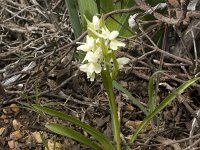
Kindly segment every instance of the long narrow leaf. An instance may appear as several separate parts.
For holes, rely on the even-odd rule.
[[[102,147],[106,150],[111,149],[109,150],[114,150],[114,148],[110,142],[108,138],[105,137],[102,133],[88,125],[73,117],[65,114],[61,112],[48,108],[38,105],[34,104],[33,107],[34,108],[37,110],[38,110],[52,116],[57,117],[64,120],[65,121],[71,122],[72,123],[82,128],[87,132],[92,135],[95,139],[101,143]]]
[[[76,38],[80,36],[82,31],[82,27],[80,23],[78,12],[78,10],[76,4],[76,0],[65,0],[68,10],[70,21],[71,22],[75,37]]]
[[[177,95],[183,93],[185,89],[186,89],[193,84],[198,80],[200,79],[200,77],[196,78],[195,78],[187,81],[178,87],[174,92],[175,93],[170,93],[156,108],[154,111],[147,116],[146,117],[140,125],[136,130],[134,134],[131,139],[131,142],[135,142],[134,141],[137,137],[141,130],[146,126],[149,121],[163,109],[171,102],[175,99]]]
[[[148,87],[148,93],[149,97],[148,104],[149,112],[151,112],[155,109],[156,105],[156,95],[154,95],[154,84],[153,86],[154,82],[154,79],[156,75],[162,72],[166,72],[163,70],[161,70],[156,72],[150,77]]]
[[[118,90],[126,94],[128,97],[132,102],[134,104],[137,106],[147,115],[147,113],[148,113],[146,108],[135,98],[132,96],[130,92],[129,92],[114,80],[113,82],[113,86]]]
[[[58,124],[51,123],[44,125],[50,130],[53,132],[57,133],[57,134],[71,138],[77,141],[86,145],[95,150],[103,150],[102,148],[95,143],[93,142],[88,138],[78,132],[71,129]]]
[[[148,94],[149,98],[148,102],[149,112],[151,112],[155,109],[156,105],[154,93],[154,86],[153,85],[154,81],[153,77],[150,77],[148,87]]]
[[[93,0],[77,0],[78,4],[81,17],[81,20],[84,27],[86,28],[86,22],[84,16],[91,21],[93,16],[98,14],[98,10],[96,2]]]

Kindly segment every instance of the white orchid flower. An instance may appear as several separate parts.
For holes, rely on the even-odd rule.
[[[103,27],[102,30],[102,34],[101,35],[104,39],[109,40],[109,41],[105,44],[110,43],[109,46],[112,50],[117,50],[119,46],[120,47],[125,47],[125,44],[124,43],[117,40],[116,39],[119,34],[119,32],[118,31],[114,31],[110,32],[106,27]]]
[[[100,42],[104,42],[106,47],[107,47],[104,51],[109,50],[105,53],[108,54],[112,52],[112,51],[116,50],[120,47],[124,47],[125,45],[124,43],[117,40],[116,38],[118,37],[119,33],[118,31],[114,31],[110,32],[107,27],[104,24],[102,28],[100,25],[102,20],[100,19],[96,16],[94,16],[92,22],[91,22],[87,20],[88,26],[87,28],[89,35],[87,35],[85,43],[80,43],[83,45],[78,46],[77,50],[81,50],[85,52],[86,52],[85,59],[81,62],[85,64],[83,64],[79,67],[81,71],[85,72],[90,80],[90,81],[94,81],[95,75],[101,73],[102,69],[106,69],[106,68],[101,66],[110,65],[111,67],[115,67],[105,61],[102,49],[102,43]],[[119,65],[119,69],[123,68],[123,66],[129,62],[128,58],[123,57],[117,59],[118,65]]]
[[[112,40],[116,38],[119,34],[119,32],[118,31],[114,31],[110,32],[106,27],[102,27],[101,31],[102,29],[102,32],[101,37],[105,39]]]
[[[125,43],[118,41],[115,39],[116,40],[111,40],[110,45],[109,43],[109,47],[113,50],[117,50],[119,46],[120,47],[125,47]]]
[[[85,52],[87,52],[93,50],[95,43],[94,39],[92,38],[94,37],[89,37],[87,34],[86,39],[86,43],[84,43],[76,48],[78,49],[76,50],[81,50]]]
[[[88,73],[87,74],[87,78],[90,78],[90,81],[94,81],[95,75],[95,73],[98,74],[101,72],[101,68],[102,69],[100,64],[98,63],[86,63],[88,64],[84,64],[79,67],[81,71]]]
[[[131,59],[124,57],[120,57],[122,58],[117,58],[118,66],[119,64],[119,69],[122,69],[126,63],[127,65],[128,63],[130,60]]]

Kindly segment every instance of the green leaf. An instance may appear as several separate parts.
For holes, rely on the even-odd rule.
[[[97,140],[101,143],[102,147],[104,147],[105,150],[114,150],[114,149],[111,143],[108,138],[107,138],[100,132],[94,128],[93,128],[90,126],[82,122],[74,117],[70,116],[58,111],[45,107],[35,104],[33,104],[33,108],[35,108],[35,109],[45,113],[54,117],[57,117],[64,120],[65,121],[66,121],[70,122],[82,128],[91,135]]]
[[[116,28],[119,32],[121,36],[130,37],[128,36],[133,36],[134,34],[134,32],[132,32],[128,24],[128,19],[130,15],[130,13],[123,13],[121,16],[119,21],[121,24],[118,23],[117,26],[117,28]],[[123,9],[124,8],[129,8],[134,6],[135,4],[135,2],[131,0],[126,0],[122,2]]]
[[[100,10],[101,14],[104,14],[114,10],[114,5],[112,0],[100,0]],[[107,28],[112,31],[112,30],[116,29],[116,21],[112,18],[118,19],[120,19],[116,17],[117,15],[113,16],[112,17],[114,18],[109,17],[108,19],[107,17],[106,24]]]
[[[76,4],[76,0],[65,0],[68,10],[70,21],[74,32],[75,38],[79,37],[80,36],[82,31],[82,27],[80,23],[78,12],[78,10]]]
[[[88,146],[93,149],[98,150],[103,150],[102,148],[95,143],[93,142],[88,138],[78,132],[71,129],[58,124],[50,123],[48,124],[46,124],[45,127],[46,127],[53,132],[57,133],[57,134],[71,138],[75,140]]]
[[[154,88],[153,83],[154,85],[154,80],[152,76],[151,76],[149,80],[148,89],[149,101],[148,102],[149,112],[151,112],[155,109],[156,105],[156,101],[154,95]]]
[[[82,0],[77,0],[78,2],[79,9],[81,17],[81,20],[84,27],[86,30],[86,21],[84,16],[91,21],[93,17],[93,16],[98,14],[98,10],[96,2],[93,0],[86,0],[88,1]]]
[[[134,104],[140,108],[145,114],[146,116],[148,114],[147,110],[137,99],[132,96],[130,92],[129,92],[118,83],[114,80],[113,81],[113,86],[118,90],[126,94],[128,97],[132,102]]]
[[[141,130],[148,124],[151,119],[155,116],[163,109],[171,102],[175,99],[177,95],[183,93],[185,89],[186,89],[193,84],[198,80],[200,79],[200,77],[196,78],[195,78],[187,81],[178,87],[174,92],[169,94],[154,110],[153,112],[152,112],[147,116],[145,118],[138,128],[136,130],[134,134],[131,139],[131,142],[135,142],[134,141],[137,137]]]
[[[151,112],[155,109],[156,105],[156,95],[154,95],[154,84],[153,86],[154,82],[154,79],[156,75],[162,72],[166,72],[163,70],[155,72],[151,77],[150,76],[148,87],[148,94],[149,98],[148,103],[149,112]]]

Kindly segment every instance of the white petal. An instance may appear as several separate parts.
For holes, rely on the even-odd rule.
[[[107,39],[108,39],[109,35],[110,35],[110,31],[105,27],[104,27],[100,30],[102,30],[102,35],[101,33],[102,37],[102,38]]]
[[[115,40],[111,40],[110,44],[110,48],[113,50],[117,50],[119,46],[120,47],[125,47],[125,44],[122,42]]]
[[[101,65],[97,63],[94,64],[94,70],[96,74],[97,72],[97,74],[101,72]]]
[[[86,36],[86,43],[84,43],[84,44],[77,47],[77,50],[81,50],[86,52],[91,51],[94,47],[94,39],[92,37]]]
[[[122,58],[118,58],[117,60],[119,67],[119,69],[122,69],[123,67],[123,65],[127,64],[130,60],[131,59],[124,57],[120,57]]]
[[[122,42],[118,41],[117,42],[117,46],[120,47],[125,47],[126,44]]]
[[[114,40],[110,42],[110,45],[109,45],[112,50],[117,50],[118,49],[117,45],[117,41],[115,40]]]
[[[98,30],[99,28],[100,20],[97,16],[93,16],[93,20],[92,23],[94,27],[95,30]]]
[[[86,59],[88,62],[94,63],[98,61],[98,55],[96,55],[92,52],[91,51],[87,52],[87,53],[83,61],[83,63]]]
[[[80,66],[79,69],[84,72],[87,72],[88,70],[88,64],[84,64]]]
[[[86,39],[86,43],[88,46],[92,46],[93,48],[94,44],[94,40],[93,37],[91,37],[87,36]]]
[[[100,62],[103,58],[102,49],[99,47],[95,50],[94,55],[97,59],[98,57],[98,59]]]
[[[89,63],[87,73],[91,74],[94,73],[95,69],[95,67],[93,63]]]
[[[88,48],[88,45],[84,44],[85,45],[81,45],[77,47],[77,50],[81,50],[86,52],[91,50],[89,46]]]
[[[113,31],[109,34],[109,38],[108,36],[109,40],[112,40],[116,38],[119,34],[119,32],[117,31]]]
[[[87,77],[91,79],[89,80],[93,82],[95,77],[95,73],[94,73],[89,76]]]

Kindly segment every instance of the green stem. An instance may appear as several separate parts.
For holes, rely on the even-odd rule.
[[[113,87],[112,83],[112,79],[110,75],[110,72],[106,70],[107,71],[102,71],[102,74],[103,84],[105,88],[108,95],[109,101],[109,105],[111,112],[112,123],[114,132],[114,135],[115,141],[117,145],[117,150],[121,150],[121,146],[120,131],[120,127],[118,118],[117,107],[115,100],[114,90]]]

